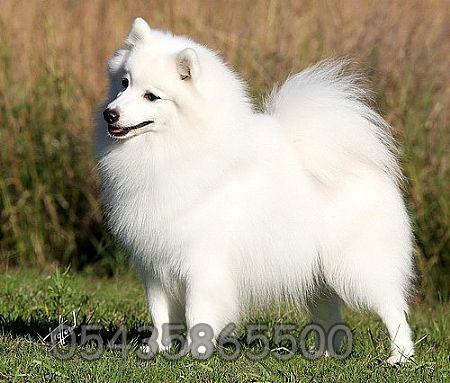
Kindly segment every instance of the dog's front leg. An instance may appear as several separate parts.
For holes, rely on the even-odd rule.
[[[156,337],[152,337],[152,340],[157,343],[159,352],[167,351],[171,345],[171,340],[170,325],[179,324],[185,320],[182,317],[182,311],[175,301],[173,297],[164,290],[160,280],[153,278],[149,278],[144,281],[149,309],[152,319],[153,327],[156,331]]]
[[[189,349],[194,357],[204,354],[210,356],[216,344],[216,339],[222,330],[230,323],[236,323],[239,319],[240,313],[236,285],[230,276],[225,273],[223,269],[220,270],[204,265],[199,272],[193,275],[186,291],[186,309],[185,314],[188,331],[188,339]]]

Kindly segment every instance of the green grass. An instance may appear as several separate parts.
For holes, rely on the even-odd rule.
[[[388,352],[388,340],[384,326],[373,316],[345,310],[345,319],[354,334],[354,349],[349,358],[341,361],[325,358],[313,361],[297,356],[287,361],[280,361],[271,356],[257,362],[251,361],[242,355],[234,362],[223,361],[217,354],[205,361],[194,360],[190,355],[177,361],[169,361],[160,356],[146,362],[136,357],[138,327],[143,324],[150,324],[142,286],[135,274],[131,273],[108,279],[57,271],[48,276],[34,271],[4,273],[0,277],[0,380],[12,382],[172,382],[409,382],[447,382],[450,378],[450,319],[450,306],[441,304],[413,306],[410,321],[417,340],[417,358],[415,362],[403,367],[391,367],[384,362]],[[80,351],[93,351],[79,345],[73,358],[66,361],[56,359],[50,351],[50,345],[41,339],[57,325],[59,314],[70,319],[74,310],[79,323],[100,324],[103,329],[100,333],[105,342],[112,337],[120,325],[126,325],[128,333],[127,359],[123,359],[119,351],[105,351],[99,360],[87,361],[80,356]],[[294,323],[300,328],[308,323],[308,317],[303,313],[285,309],[280,310],[268,309],[253,316],[253,321],[259,319],[272,326],[278,323]],[[244,345],[243,332],[237,331],[244,352],[249,350],[258,351]]]

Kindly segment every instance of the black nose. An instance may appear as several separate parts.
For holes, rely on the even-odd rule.
[[[120,115],[117,110],[108,108],[103,111],[103,116],[105,120],[108,124],[112,124],[118,121],[120,116]]]

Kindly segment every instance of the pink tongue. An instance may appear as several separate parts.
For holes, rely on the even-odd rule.
[[[109,126],[108,129],[110,133],[114,135],[115,134],[121,134],[123,132],[123,128],[119,127],[115,127]]]

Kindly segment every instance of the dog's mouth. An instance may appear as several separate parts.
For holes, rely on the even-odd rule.
[[[144,121],[134,126],[124,127],[116,126],[112,125],[108,125],[108,132],[111,136],[116,137],[123,137],[127,135],[130,131],[134,130],[139,129],[153,123],[155,121],[149,120],[148,121]]]

